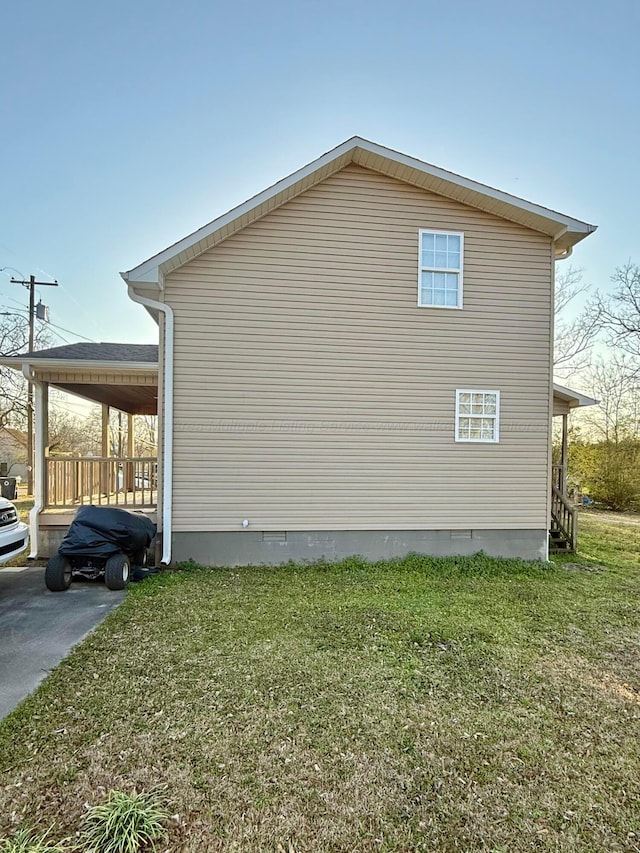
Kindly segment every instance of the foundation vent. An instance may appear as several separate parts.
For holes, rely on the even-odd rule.
[[[262,541],[270,543],[278,544],[287,543],[287,532],[271,532],[263,531],[262,536]]]

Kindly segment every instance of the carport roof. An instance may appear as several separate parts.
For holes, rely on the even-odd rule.
[[[29,375],[35,380],[41,380],[70,393],[134,414],[157,414],[158,345],[111,343],[88,343],[83,342],[45,349],[9,357],[0,357],[0,363]]]
[[[80,342],[31,352],[14,357],[15,360],[28,361],[46,359],[68,359],[86,361],[129,362],[158,364],[158,345],[102,342],[98,343]]]

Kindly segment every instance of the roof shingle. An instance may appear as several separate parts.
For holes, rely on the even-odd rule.
[[[106,342],[98,343],[81,342],[44,349],[24,354],[19,358],[33,360],[41,358],[95,361],[118,361],[156,364],[158,360],[158,346],[153,344],[142,344],[110,343]]]

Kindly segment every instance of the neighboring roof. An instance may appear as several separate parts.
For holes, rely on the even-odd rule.
[[[14,439],[18,443],[22,445],[26,448],[27,444],[27,433],[21,430],[13,428],[7,427],[3,427],[0,431],[5,433]]]
[[[599,401],[581,393],[555,383],[553,384],[554,397],[557,397],[569,404],[569,408],[573,408],[584,407],[593,405],[597,405]]]
[[[392,150],[356,136],[348,140],[297,171],[129,271],[120,274],[128,284],[159,282],[161,276],[177,268],[248,225],[352,163],[397,179],[519,224],[552,237],[555,241],[557,254],[565,254],[577,243],[595,230],[594,226]]]
[[[158,345],[152,345],[117,343],[89,343],[82,342],[35,351],[13,357],[13,360],[28,361],[39,359],[67,359],[87,361],[105,361],[145,363],[158,364]]]

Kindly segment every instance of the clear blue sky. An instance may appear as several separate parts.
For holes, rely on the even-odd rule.
[[[13,271],[58,279],[62,288],[41,288],[53,322],[94,340],[154,342],[157,328],[142,309],[129,301],[118,271],[130,268],[355,134],[600,226],[598,232],[577,248],[571,262],[586,269],[586,279],[605,289],[613,269],[631,258],[639,263],[640,135],[640,1],[538,0],[534,3],[494,0],[355,2],[348,0],[225,3],[190,0],[111,0],[102,4],[68,0],[23,0],[4,5],[0,17],[0,148],[1,190],[0,267],[13,267],[0,275],[0,306],[18,307],[27,292],[8,281]]]

